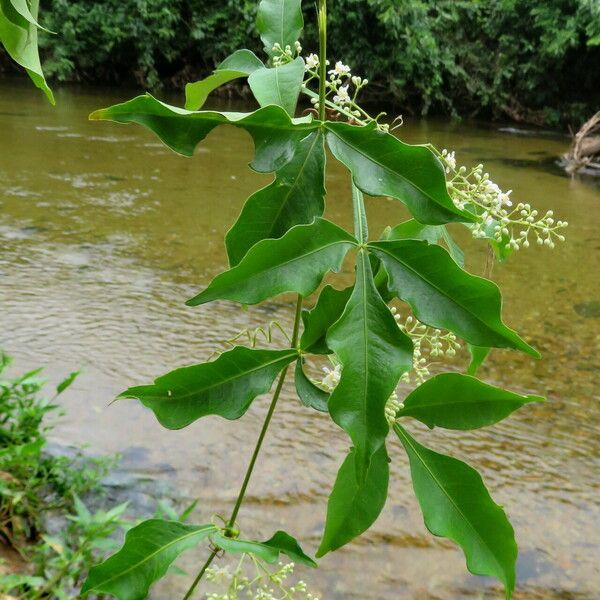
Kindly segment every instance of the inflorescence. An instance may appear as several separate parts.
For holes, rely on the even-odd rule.
[[[205,596],[206,600],[240,600],[244,598],[255,600],[319,600],[319,597],[308,591],[306,583],[301,580],[291,585],[286,581],[293,573],[295,565],[291,562],[286,564],[279,562],[275,570],[270,570],[267,564],[263,561],[251,554],[243,554],[236,567],[232,571],[229,566],[221,567],[209,567],[206,572],[207,580],[225,591],[209,593]],[[253,571],[251,575],[247,574]]]
[[[530,247],[530,237],[534,236],[538,245],[554,248],[556,241],[563,242],[565,238],[561,231],[569,225],[566,221],[554,220],[553,211],[548,209],[543,216],[528,203],[519,203],[514,207],[510,197],[512,190],[505,192],[495,183],[490,180],[489,174],[483,171],[484,167],[480,164],[469,170],[464,166],[457,167],[455,153],[444,149],[441,153],[434,149],[444,165],[448,177],[447,184],[449,194],[457,208],[468,211],[476,215],[479,219],[471,226],[473,237],[493,239],[507,249],[516,250]]]

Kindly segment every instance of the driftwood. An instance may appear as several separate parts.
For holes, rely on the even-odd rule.
[[[572,174],[582,169],[590,169],[597,170],[600,174],[600,111],[587,121],[586,121],[574,137],[572,145],[568,153],[564,155],[567,172]]]

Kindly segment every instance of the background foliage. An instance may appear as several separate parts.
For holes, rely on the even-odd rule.
[[[591,0],[336,0],[329,32],[331,45],[355,70],[371,80],[372,101],[394,103],[400,112],[417,114],[440,113],[466,116],[507,117],[542,124],[579,124],[600,106],[600,2]],[[254,27],[257,2],[250,0],[48,0],[41,5],[42,22],[59,36],[41,35],[46,74],[61,81],[123,82],[156,89],[161,83],[181,89],[183,83],[208,74],[222,59],[245,43],[255,52],[262,48]],[[306,15],[307,28],[303,43],[307,50],[317,49],[313,15]],[[314,11],[312,2],[304,2],[306,13]]]

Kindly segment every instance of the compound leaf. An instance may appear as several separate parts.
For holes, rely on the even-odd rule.
[[[255,193],[247,200],[237,221],[227,234],[225,239],[230,265],[236,266],[251,247],[263,239],[280,238],[293,226],[312,222],[315,217],[323,216],[325,191],[324,183],[325,171],[325,157],[323,135],[317,130],[296,143],[292,159],[276,173],[275,179],[271,184]]]
[[[293,119],[279,106],[268,106],[249,113],[205,111],[191,111],[165,104],[147,93],[126,102],[93,112],[90,116],[90,120],[107,120],[123,123],[136,123],[150,129],[169,147],[176,152],[188,156],[192,156],[195,148],[214,128],[221,124],[229,124],[246,130],[254,139],[256,156],[250,166],[258,172],[272,172],[278,170],[292,158],[298,141],[317,128],[318,124],[309,117]]]
[[[468,465],[454,458],[440,454],[424,447],[415,440],[397,423],[394,428],[409,457],[413,486],[422,511],[427,528],[435,535],[448,538],[456,542],[464,551],[469,571],[477,575],[494,576],[504,583],[507,600],[509,600],[515,585],[515,568],[517,549],[513,529],[502,508],[493,502],[478,472]]]
[[[401,332],[390,310],[377,291],[367,253],[362,250],[358,253],[356,282],[353,291],[341,317],[328,331],[327,344],[336,354],[342,366],[341,377],[328,402],[328,408],[333,420],[350,435],[354,446],[354,455],[356,459],[356,477],[359,484],[364,484],[372,457],[383,445],[389,428],[384,412],[386,402],[395,389],[400,377],[412,367],[413,345],[409,338]]]
[[[217,276],[205,290],[187,302],[191,307],[218,299],[226,299],[246,304],[254,304],[284,292],[295,292],[303,296],[307,296],[314,292],[327,272],[339,270],[347,252],[356,242],[352,236],[336,225],[318,217],[312,224],[294,226],[281,238],[274,240],[269,239],[261,241],[251,248],[238,265]]]
[[[430,150],[423,146],[405,144],[390,134],[379,130],[375,124],[362,127],[358,127],[342,123],[327,122],[325,126],[327,130],[327,141],[334,156],[348,168],[352,174],[355,185],[362,191],[373,196],[390,196],[405,203],[415,218],[423,224],[439,225],[453,221],[468,222],[474,220],[473,216],[456,208],[447,191],[444,169],[440,162]]]
[[[340,468],[331,494],[328,501],[327,514],[324,534],[319,548],[316,554],[318,558],[331,551],[338,549],[367,530],[375,521],[384,507],[387,495],[389,476],[389,458],[384,444],[373,455],[365,477],[362,481],[357,478],[355,450],[351,450]]]
[[[216,530],[215,525],[188,525],[173,521],[150,519],[136,526],[127,532],[123,546],[118,552],[99,565],[92,568],[81,591],[82,594],[110,594],[121,600],[145,600],[151,585],[166,574],[170,566],[180,554],[196,545]]]
[[[217,415],[233,421],[245,413],[254,398],[268,391],[278,373],[299,356],[295,349],[279,350],[252,349],[240,346],[220,355],[215,361],[177,369],[156,379],[153,385],[132,387],[120,394],[118,398],[136,398],[153,411],[161,424],[168,429],[179,429],[204,416]]]
[[[545,400],[541,397],[530,395],[525,396],[501,389],[484,383],[471,376],[457,373],[442,373],[426,381],[409,394],[404,401],[404,408],[398,412],[398,417],[409,416],[417,419],[432,428],[437,426],[450,429],[469,430],[491,425],[500,421],[525,404]]]
[[[429,326],[451,330],[469,343],[480,346],[514,348],[539,358],[538,353],[501,321],[501,296],[498,287],[491,281],[472,275],[461,269],[445,250],[439,246],[412,240],[370,242],[369,247],[382,262],[389,276],[388,288],[410,305],[417,319]]]

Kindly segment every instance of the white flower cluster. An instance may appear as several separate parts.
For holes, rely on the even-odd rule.
[[[273,56],[272,61],[274,67],[281,66],[290,62],[302,53],[302,47],[299,41],[296,41],[293,48],[291,45],[286,45],[284,49],[279,43],[275,43],[272,49]]]
[[[401,314],[392,306],[391,311],[399,327],[413,342],[414,347],[412,371],[404,374],[401,379],[408,384],[411,380],[412,372],[416,381],[421,384],[431,375],[428,360],[425,356],[438,358],[443,356],[454,357],[460,346],[454,333],[450,332],[443,333],[440,329],[432,329],[420,322],[410,315],[403,321]]]
[[[326,97],[331,108],[336,109],[342,113],[352,118],[363,118],[372,119],[356,104],[356,99],[360,90],[368,84],[368,80],[357,76],[352,76],[350,67],[341,61],[337,61],[334,67],[328,71],[328,79],[326,83]],[[320,57],[312,52],[305,60],[305,69],[309,76],[304,84],[305,88],[309,81],[319,77],[318,69],[320,64]],[[310,102],[318,109],[318,98],[313,97]],[[329,66],[329,60],[325,63]]]
[[[455,153],[444,149],[439,155],[449,176],[447,184],[449,194],[457,208],[474,213],[479,220],[471,226],[473,237],[493,239],[497,242],[504,245],[506,249],[517,250],[530,247],[530,236],[534,236],[538,245],[543,245],[554,249],[556,240],[562,242],[565,238],[560,231],[569,225],[566,221],[554,221],[553,210],[548,210],[542,215],[528,204],[520,203],[514,207],[510,197],[512,190],[504,192],[489,178],[489,174],[484,172],[481,163],[469,171],[463,166],[457,169]]]
[[[404,404],[399,400],[396,392],[393,392],[386,404],[385,409],[385,415],[388,422],[391,427],[396,420],[396,416],[399,410],[404,409]]]
[[[206,579],[214,585],[227,588],[221,592],[211,592],[205,595],[206,600],[240,600],[244,598],[255,600],[319,600],[319,597],[308,591],[306,583],[301,580],[291,586],[285,582],[293,573],[295,566],[293,562],[285,564],[280,562],[272,572],[264,562],[252,555],[244,554],[233,571],[228,566],[222,567],[209,567],[206,572]],[[253,576],[249,577],[246,573],[244,565],[247,558],[253,563],[254,569]]]

